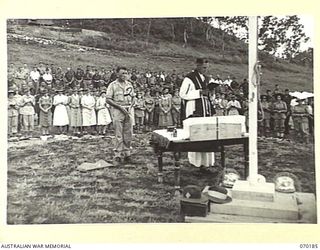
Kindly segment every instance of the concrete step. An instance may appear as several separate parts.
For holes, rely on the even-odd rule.
[[[283,198],[284,197],[295,197],[295,202],[298,208],[298,216],[293,219],[289,219],[284,217],[280,218],[271,218],[260,216],[240,215],[236,214],[232,214],[218,213],[217,211],[211,210],[207,217],[185,217],[185,222],[194,223],[304,223],[313,224],[317,223],[315,194],[311,193],[302,193],[298,192],[294,194],[289,194],[275,192],[276,199],[282,199],[281,203],[285,203],[288,198]],[[226,204],[221,205],[217,204],[215,205],[225,207]],[[235,201],[233,200],[229,205],[230,204]],[[269,201],[264,203],[270,203]],[[281,213],[284,214],[283,210]]]
[[[267,201],[247,200],[232,199],[231,203],[219,204],[212,203],[210,211],[217,214],[225,214],[246,216],[268,218],[280,219],[291,220],[298,220],[298,208],[296,196],[295,194],[285,194],[276,192],[274,196],[274,202]]]

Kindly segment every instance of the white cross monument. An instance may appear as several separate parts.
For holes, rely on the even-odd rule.
[[[264,177],[258,174],[258,163],[257,140],[257,118],[258,90],[258,82],[259,72],[255,69],[257,68],[258,58],[257,54],[258,50],[258,26],[257,17],[255,16],[253,17],[249,17],[249,73],[249,113],[249,176],[247,181],[237,181],[234,186],[232,192],[232,197],[238,199],[258,200],[267,201],[273,201],[275,192],[275,185],[272,183],[266,183]]]

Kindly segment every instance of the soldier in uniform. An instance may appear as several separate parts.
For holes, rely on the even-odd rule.
[[[22,114],[23,129],[26,134],[27,137],[32,136],[32,133],[34,129],[34,118],[35,112],[34,108],[35,104],[35,97],[31,95],[30,90],[26,88],[25,93],[22,97],[22,101],[20,111],[21,116]]]
[[[259,130],[262,137],[266,137],[269,135],[270,131],[270,127],[271,109],[271,102],[269,102],[266,95],[261,95],[261,107],[263,111],[264,115],[263,120],[259,122]]]
[[[172,98],[172,105],[171,114],[172,112],[173,125],[177,127],[181,126],[181,122],[180,120],[181,114],[180,116],[181,108],[181,99],[179,95],[179,89],[175,90],[174,95]]]
[[[294,128],[296,132],[298,137],[302,137],[301,138],[304,143],[309,143],[309,124],[308,117],[312,114],[312,110],[311,109],[308,105],[303,102],[305,101],[301,99],[297,99],[298,104],[292,107],[292,117],[294,125]]]
[[[285,102],[283,101],[282,100],[282,94],[279,93],[275,95],[276,100],[273,104],[272,107],[272,111],[275,124],[275,128],[276,134],[279,139],[283,139],[284,135],[284,132],[285,124],[284,124],[287,112],[287,106]]]
[[[64,75],[65,87],[68,88],[72,88],[73,85],[75,72],[69,67]]]
[[[84,75],[83,82],[83,86],[80,87],[86,89],[88,88],[92,88],[93,87],[92,84],[92,76],[93,76],[90,69],[90,66],[87,66],[86,71]]]
[[[98,70],[98,69],[95,68],[94,73],[92,77],[92,82],[93,88],[98,89],[101,87],[100,82],[101,84],[100,79],[101,81],[101,76]]]
[[[153,126],[153,120],[154,112],[155,102],[154,98],[150,95],[150,89],[147,89],[145,95],[145,127],[146,125],[145,129],[146,131],[150,131]]]
[[[75,80],[74,81],[73,88],[77,88],[78,90],[82,85],[83,87],[84,71],[79,67],[78,67],[76,72],[75,73],[75,77],[74,75]]]
[[[132,85],[127,79],[127,68],[123,67],[118,67],[116,71],[117,71],[118,77],[115,81],[111,82],[108,87],[106,96],[107,100],[111,107],[112,116],[115,132],[115,164],[118,164],[124,160],[126,162],[131,162],[131,154],[130,149],[133,131],[132,105],[133,105],[134,90]]]
[[[142,131],[143,129],[145,113],[145,100],[143,96],[141,91],[139,92],[137,92],[137,97],[135,98],[134,107],[135,118],[136,128],[138,133]]]
[[[14,136],[18,131],[18,125],[19,107],[18,102],[16,98],[15,97],[15,91],[13,90],[9,90],[8,93],[8,135],[10,136]]]

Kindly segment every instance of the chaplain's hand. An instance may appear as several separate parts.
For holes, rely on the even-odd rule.
[[[202,96],[208,96],[209,94],[209,90],[207,89],[200,89],[200,92]]]

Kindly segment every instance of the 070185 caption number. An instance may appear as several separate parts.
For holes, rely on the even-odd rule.
[[[318,244],[300,244],[300,246],[299,244],[300,248],[305,249],[318,249]]]

